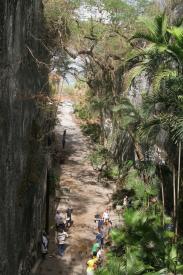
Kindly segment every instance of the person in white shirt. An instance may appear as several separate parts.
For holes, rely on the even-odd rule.
[[[125,196],[123,200],[123,206],[126,207],[128,206],[128,196]]]
[[[64,255],[65,247],[65,240],[67,236],[68,238],[68,234],[62,229],[61,228],[57,234],[57,239],[58,249],[58,253],[61,257],[62,256]]]
[[[63,223],[63,219],[61,215],[61,211],[59,210],[57,210],[56,213],[55,218],[55,222],[57,230],[58,230],[59,226],[59,225]]]
[[[103,260],[104,254],[104,250],[101,248],[100,248],[97,253],[97,257],[102,260]]]
[[[104,223],[109,221],[110,217],[108,208],[104,211],[103,216]]]

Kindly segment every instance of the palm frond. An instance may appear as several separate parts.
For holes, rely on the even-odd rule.
[[[179,47],[183,48],[183,27],[174,27],[176,26],[172,27],[172,28],[168,30],[170,34],[174,37]]]
[[[155,20],[151,20],[150,18],[143,16],[141,17],[140,17],[138,21],[144,25],[148,33],[157,41],[157,23],[155,18]]]
[[[171,131],[173,135],[173,138],[175,142],[178,141],[183,141],[183,117],[178,117],[180,118],[174,118],[174,121],[173,121]]]
[[[136,39],[143,39],[147,41],[147,42],[158,43],[166,43],[169,38],[167,30],[168,26],[168,20],[165,14],[161,14],[163,15],[156,16],[154,20],[152,20],[147,17],[142,17],[138,20],[146,27],[146,31],[138,32],[133,35],[135,36],[132,36],[131,40]]]
[[[137,65],[131,69],[125,74],[124,79],[124,90],[127,91],[128,91],[129,87],[130,88],[132,81],[144,71],[147,69],[147,65],[143,63],[138,63],[138,65]]]
[[[160,15],[156,16],[155,20],[156,24],[156,29],[157,27],[156,33],[159,34],[160,38],[162,35],[162,38],[166,38],[165,37],[167,33],[168,25],[168,18],[165,14],[164,12],[162,15]],[[164,39],[163,40],[164,42]]]
[[[127,56],[126,58],[126,62],[128,62],[135,59],[139,59],[139,57],[144,55],[144,51],[143,51],[140,49],[136,49],[131,51],[130,51]]]
[[[149,41],[147,42],[155,43],[157,42],[155,37],[151,34],[144,32],[136,32],[130,39],[130,40],[139,39],[143,39]]]
[[[140,122],[140,116],[138,111],[133,105],[128,98],[124,97],[121,97],[120,99],[120,103],[115,106],[114,105],[113,112],[118,114],[117,115],[118,124],[121,128],[125,129],[130,126],[135,125],[139,120]]]
[[[161,128],[161,121],[159,117],[153,117],[148,120],[147,120],[141,124],[138,128],[138,133],[139,139],[143,140],[144,141],[149,143],[150,142],[155,139],[159,132]]]
[[[119,101],[119,104],[114,107],[113,110],[115,112],[122,111],[124,114],[124,112],[127,113],[135,112],[136,114],[136,110],[135,108],[128,98],[124,97],[121,97]]]
[[[159,69],[155,74],[154,78],[153,79],[152,85],[153,87],[153,91],[156,92],[160,90],[161,85],[162,81],[169,78],[173,78],[177,76],[178,75],[176,70],[166,69]]]
[[[152,57],[157,55],[160,54],[166,53],[168,48],[167,45],[159,43],[160,44],[154,43],[150,43],[144,48],[139,48],[136,50],[132,51],[129,55],[126,60],[126,62],[128,62],[132,60],[138,60],[143,57],[152,56]]]
[[[159,43],[157,44],[156,43],[148,45],[145,49],[143,49],[144,54],[149,55],[154,55],[166,53],[167,49],[167,45]]]
[[[183,48],[179,47],[176,43],[172,43],[172,44],[168,46],[167,50],[167,54],[168,52],[174,59],[175,60],[182,66],[183,66]]]
[[[169,269],[166,268],[162,269],[156,272],[149,272],[143,274],[145,275],[163,275],[168,274],[168,270]]]

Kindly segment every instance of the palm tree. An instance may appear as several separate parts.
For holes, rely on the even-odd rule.
[[[140,164],[145,161],[145,159],[143,151],[140,143],[137,136],[137,127],[141,122],[142,118],[142,114],[140,114],[140,111],[135,108],[128,98],[124,97],[120,97],[118,104],[113,108],[113,112],[114,114],[113,119],[120,129],[127,132],[133,144],[136,155],[137,158]],[[141,167],[143,179],[145,184],[148,184],[148,179],[144,169]]]
[[[132,56],[126,61],[134,64],[131,69],[132,70],[127,71],[127,76],[128,82],[127,89],[134,78],[138,75],[145,71],[149,74],[152,83],[154,79],[154,86],[159,87],[158,82],[159,84],[162,80],[173,76],[182,75],[183,71],[183,26],[169,26],[167,16],[164,14],[155,17],[154,22],[148,18],[142,18],[141,20],[146,28],[144,31],[138,32],[133,36],[132,35],[131,41],[135,40],[143,42],[143,46],[139,48],[132,52]]]
[[[179,148],[177,180],[177,185],[176,181],[175,164],[172,164],[173,170],[173,196],[174,206],[175,230],[177,234],[178,228],[178,221],[177,219],[180,183],[180,177],[181,173],[180,169],[181,151],[181,140],[183,137],[183,130],[182,107],[178,106],[180,102],[179,98],[183,96],[181,91],[170,83],[178,83],[183,74],[183,26],[169,26],[167,17],[165,14],[155,17],[154,21],[144,18],[142,21],[146,28],[146,29],[135,34],[131,39],[131,41],[136,40],[143,42],[143,46],[135,51],[132,56],[128,61],[128,63],[133,64],[130,70],[126,73],[127,81],[126,89],[130,85],[135,77],[145,71],[150,79],[150,84],[153,90],[152,95],[156,99],[161,99],[161,104],[163,99],[161,96],[163,92],[165,100],[167,91],[171,90],[166,96],[171,96],[172,101],[168,100],[171,106],[175,106],[171,112],[169,108],[164,110],[162,109],[159,114],[150,111],[149,116],[140,124],[140,137],[144,136],[147,140],[151,135],[151,140],[156,143],[156,137],[161,129],[165,129],[169,136],[172,143],[179,142]],[[165,91],[168,82],[169,86]],[[164,101],[165,106],[168,104]],[[170,162],[173,163],[170,158]]]

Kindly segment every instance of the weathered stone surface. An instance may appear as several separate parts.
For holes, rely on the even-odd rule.
[[[171,17],[172,22],[179,23],[182,21],[183,17],[183,3],[177,3],[177,6],[176,4],[172,12]]]
[[[40,231],[44,225],[42,219],[44,211],[46,184],[46,157],[44,154],[40,161],[41,151],[41,144],[37,141],[34,126],[38,112],[36,105],[36,96],[44,87],[47,80],[47,74],[46,70],[37,65],[32,55],[43,60],[45,54],[39,40],[39,34],[44,32],[41,28],[42,24],[42,5],[41,0],[32,0],[28,1],[20,0],[0,0],[0,98],[0,206],[0,274],[6,275],[29,274],[29,270],[35,259],[38,248],[38,243]],[[35,177],[33,175],[37,169],[38,173]],[[39,167],[35,168],[39,162]]]

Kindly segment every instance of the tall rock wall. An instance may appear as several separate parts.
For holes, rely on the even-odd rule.
[[[45,54],[43,47],[42,47],[40,34],[44,33],[43,26],[42,12],[43,12],[41,0],[0,0],[0,99],[0,207],[0,275],[7,275],[29,274],[29,270],[37,255],[39,238],[41,230],[44,226],[44,217],[46,185],[46,175],[47,171],[46,160],[46,155],[43,149],[44,143],[38,139],[39,132],[41,132],[41,123],[37,123],[38,116],[40,113],[36,99],[38,94],[45,92],[47,80],[47,70],[39,64],[36,58],[43,61]]]

